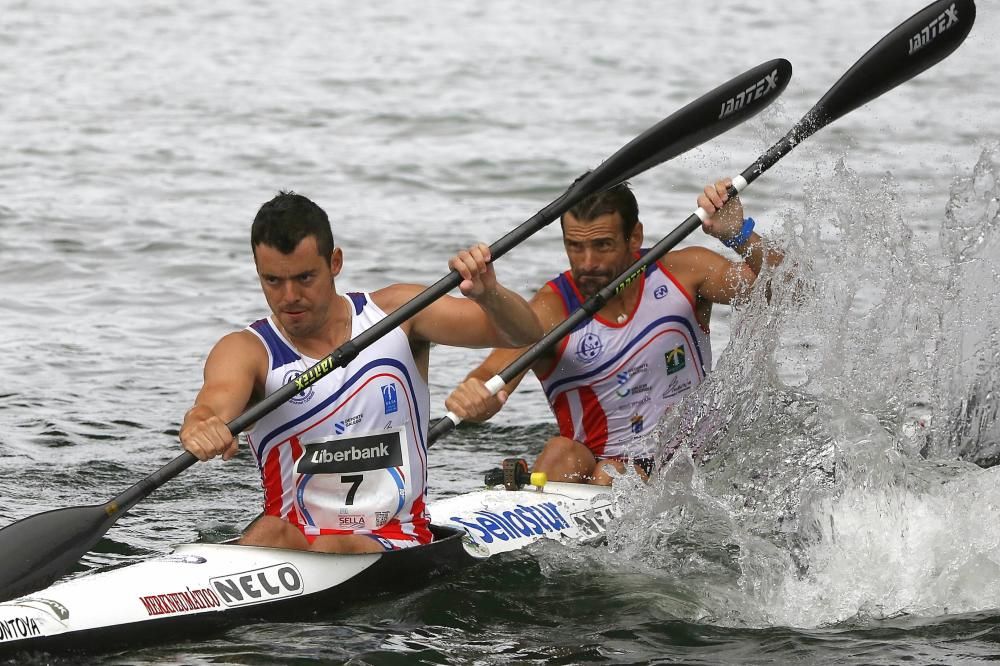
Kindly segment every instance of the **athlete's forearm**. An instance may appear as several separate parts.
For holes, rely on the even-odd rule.
[[[768,242],[756,233],[752,233],[745,243],[733,248],[743,259],[755,275],[759,275],[765,264],[772,268],[781,264],[784,259],[784,252],[772,242]]]
[[[528,303],[520,295],[497,283],[495,288],[481,295],[476,302],[484,310],[494,329],[497,339],[496,346],[510,348],[521,347],[534,343],[543,336],[543,329],[536,314]]]

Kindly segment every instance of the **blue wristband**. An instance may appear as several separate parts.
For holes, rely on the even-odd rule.
[[[722,241],[725,246],[734,249],[746,243],[749,239],[754,229],[755,223],[752,217],[746,217],[743,222],[740,232],[735,236],[727,240]]]

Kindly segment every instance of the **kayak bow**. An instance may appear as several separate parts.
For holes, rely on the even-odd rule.
[[[163,641],[170,636],[189,637],[219,630],[249,620],[284,621],[330,611],[354,599],[416,587],[437,576],[457,570],[494,555],[522,548],[543,537],[569,543],[599,539],[616,514],[609,489],[579,484],[551,483],[540,489],[485,489],[429,503],[435,539],[431,544],[386,553],[334,554],[230,544],[182,544],[171,552],[147,560],[58,582],[37,592],[0,604],[0,654],[23,650],[94,652],[117,646]]]

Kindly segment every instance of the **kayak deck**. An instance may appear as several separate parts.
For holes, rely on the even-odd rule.
[[[386,553],[334,554],[230,544],[182,544],[166,555],[58,582],[38,592],[0,603],[0,654],[26,650],[93,652],[136,643],[161,642],[171,636],[193,637],[251,619],[284,621],[332,610],[351,600],[410,589],[496,554],[522,548],[539,539],[589,540],[600,537],[615,512],[609,490],[575,484],[551,483],[542,490],[482,490],[430,502],[435,539],[431,544]]]

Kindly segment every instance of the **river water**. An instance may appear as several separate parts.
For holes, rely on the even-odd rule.
[[[444,275],[449,255],[472,240],[493,241],[558,196],[577,177],[654,123],[731,77],[773,57],[789,58],[796,71],[779,103],[726,135],[633,179],[648,239],[660,238],[687,217],[703,184],[741,171],[790,128],[871,45],[923,5],[911,2],[718,2],[709,10],[682,10],[657,2],[368,3],[152,2],[4,2],[0,73],[0,525],[51,508],[105,501],[175,456],[177,425],[199,386],[202,363],[214,340],[265,313],[248,248],[248,226],[259,204],[285,188],[311,196],[329,212],[347,263],[339,288],[372,289],[392,281],[431,282]],[[735,310],[717,307],[713,320],[714,373],[655,433],[674,460],[648,488],[623,477],[614,487],[625,513],[602,548],[537,547],[484,564],[402,596],[365,599],[303,625],[251,624],[216,637],[99,655],[97,662],[129,664],[290,663],[872,663],[977,661],[1000,657],[1000,491],[992,465],[1000,455],[998,329],[1000,106],[995,87],[997,7],[982,1],[974,32],[948,60],[810,137],[743,194],[763,234],[786,246],[792,271],[773,276],[774,294]],[[175,543],[233,536],[258,511],[260,486],[246,454],[231,462],[196,465],[120,520],[83,566],[98,567],[164,552]],[[482,472],[509,454],[533,457],[554,426],[536,384],[531,378],[489,425],[459,429],[432,450],[431,493],[438,498],[478,488]],[[566,265],[555,224],[498,261],[500,279],[526,295]],[[483,352],[436,348],[432,356],[432,403],[440,416],[446,394]],[[726,251],[697,232],[686,241]]]

